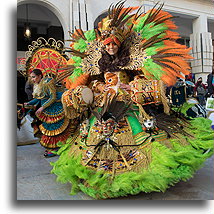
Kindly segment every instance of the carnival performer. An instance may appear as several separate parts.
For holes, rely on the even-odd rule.
[[[210,128],[210,121],[203,118],[199,118],[189,121],[182,117],[178,118],[170,108],[165,95],[165,84],[171,86],[175,84],[177,78],[188,74],[189,64],[185,61],[191,58],[188,53],[189,49],[174,42],[178,38],[178,34],[169,30],[176,28],[171,20],[172,16],[162,10],[163,4],[156,9],[157,5],[152,9],[144,14],[136,13],[129,15],[135,8],[124,8],[124,1],[120,1],[115,5],[111,5],[108,11],[108,16],[99,23],[98,29],[84,32],[80,29],[76,30],[72,37],[73,42],[69,51],[76,55],[68,61],[76,67],[73,74],[67,80],[66,85],[68,89],[62,96],[62,101],[66,116],[70,118],[80,118],[80,123],[76,131],[58,151],[60,157],[53,165],[52,173],[57,174],[57,180],[64,183],[68,182],[72,184],[71,195],[80,190],[97,199],[112,198],[141,192],[164,191],[170,186],[181,180],[188,180],[205,160],[213,154],[213,134]],[[87,94],[91,95],[93,91],[93,98],[86,100]]]
[[[24,104],[27,106],[32,105],[36,107],[35,113],[37,120],[32,123],[34,130],[34,136],[41,136],[40,143],[41,145],[46,148],[44,155],[46,157],[51,157],[55,155],[54,151],[58,149],[57,142],[63,142],[67,139],[70,134],[71,128],[69,119],[65,118],[64,113],[62,106],[61,100],[61,96],[63,92],[58,89],[55,82],[54,78],[48,77],[43,77],[43,72],[39,69],[35,69],[30,73],[30,77],[34,84],[33,93],[33,97],[34,99]]]

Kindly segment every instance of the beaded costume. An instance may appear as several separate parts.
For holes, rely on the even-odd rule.
[[[41,114],[37,115],[38,120],[42,122],[39,126],[38,129],[41,131],[42,135],[40,140],[40,144],[45,147],[50,149],[57,148],[57,143],[60,141],[64,142],[70,134],[70,129],[68,128],[70,124],[70,119],[66,118],[64,113],[61,101],[62,91],[57,90],[56,84],[53,78],[44,77],[38,85],[34,85],[34,91],[33,95],[34,99],[27,103],[30,105],[43,106],[45,110]],[[36,129],[33,130],[36,132]]]
[[[65,142],[75,128],[74,122],[69,119],[65,117],[65,113],[61,101],[61,97],[65,89],[60,83],[68,73],[69,75],[71,74],[67,71],[60,70],[60,67],[66,65],[67,61],[65,57],[62,52],[64,45],[61,41],[55,41],[54,39],[50,39],[47,41],[41,37],[36,40],[38,41],[33,41],[31,46],[29,46],[29,51],[26,52],[26,58],[23,63],[25,66],[26,71],[26,75],[28,75],[35,69],[39,69],[42,71],[43,77],[38,84],[34,84],[33,93],[33,99],[28,102],[28,106],[32,106],[35,110],[42,106],[44,109],[40,114],[34,115],[34,120],[31,125],[34,129],[34,135],[40,138],[40,144],[48,150],[52,151],[54,149],[58,148],[57,143],[61,142]]]
[[[69,51],[75,55],[67,63],[75,67],[71,76],[67,78],[66,85],[68,89],[62,96],[62,102],[67,117],[73,119],[79,119],[80,123],[76,131],[58,151],[59,159],[53,165],[52,173],[57,174],[57,180],[64,183],[68,182],[72,184],[72,195],[80,190],[97,199],[118,197],[141,192],[164,191],[169,187],[180,181],[189,179],[192,175],[213,152],[213,133],[210,127],[211,121],[204,118],[199,118],[188,120],[172,111],[165,95],[165,84],[172,85],[176,83],[176,78],[188,74],[189,66],[187,60],[191,59],[188,48],[175,42],[179,35],[171,30],[177,28],[171,20],[172,16],[168,13],[162,10],[162,5],[155,9],[157,5],[144,14],[138,12],[130,14],[134,8],[124,8],[124,2],[119,1],[116,5],[110,5],[108,17],[102,20],[97,29],[85,32],[79,29],[72,35],[72,43]],[[117,56],[110,56],[106,53],[104,48],[110,41],[118,45],[119,49]],[[123,83],[130,86],[127,90],[122,87]]]

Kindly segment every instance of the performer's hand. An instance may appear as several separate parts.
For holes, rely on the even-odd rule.
[[[24,103],[24,106],[30,105],[28,103]]]
[[[130,91],[131,90],[131,86],[127,84],[120,84],[120,88],[125,90]]]
[[[116,93],[116,91],[114,89],[110,88],[109,87],[108,91],[105,91],[104,102],[104,104],[106,99],[111,101],[114,97]]]
[[[105,88],[105,85],[101,84],[100,83],[97,87],[98,89],[101,93],[104,92]]]
[[[37,115],[41,114],[44,109],[45,108],[41,107],[36,111],[36,114],[39,114]]]
[[[110,88],[109,89],[107,92],[108,94],[113,96],[117,93],[116,92],[114,89]]]

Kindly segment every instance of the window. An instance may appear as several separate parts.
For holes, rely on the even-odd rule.
[[[186,38],[185,37],[177,39],[177,43],[181,44],[182,45],[187,45],[185,46],[190,47],[189,42],[190,44],[190,38]]]

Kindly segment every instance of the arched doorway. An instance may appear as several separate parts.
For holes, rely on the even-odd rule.
[[[17,7],[17,63],[19,63],[21,58],[25,57],[25,52],[28,51],[28,46],[33,42],[31,41],[36,41],[40,36],[46,39],[53,38],[57,41],[58,40],[64,41],[64,32],[62,24],[58,17],[60,17],[59,14],[55,14],[56,9],[53,8],[45,3],[41,1],[21,1]],[[17,64],[17,103],[23,103],[27,101],[27,95],[25,92],[25,83],[27,80],[27,78],[20,74],[19,65]],[[28,24],[31,32],[31,36],[27,39],[24,35],[26,24]]]
[[[46,39],[51,38],[53,38],[57,40],[64,40],[64,32],[61,23],[56,15],[50,10],[46,7],[42,5],[38,4],[34,4],[28,3],[30,4],[24,4],[18,5],[17,10],[17,51],[27,51],[28,49],[28,45],[33,41],[38,39],[36,38],[42,37]],[[31,33],[31,37],[30,38],[26,38],[24,37],[24,33],[25,27],[28,22]]]

